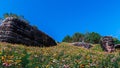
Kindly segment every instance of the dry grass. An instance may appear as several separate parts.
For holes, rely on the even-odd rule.
[[[58,46],[48,47],[29,47],[21,45],[16,44],[0,43],[0,59],[1,57],[0,63],[0,67],[4,67],[17,68],[15,67],[19,68],[23,67],[24,68],[68,68],[66,67],[71,68],[90,68],[94,67],[99,68],[107,68],[105,67],[114,68],[119,68],[120,60],[120,55],[119,50],[116,50],[116,52],[110,53],[103,52],[99,44],[95,44],[91,49],[87,49],[80,47],[74,46],[67,43],[63,43],[56,45]]]

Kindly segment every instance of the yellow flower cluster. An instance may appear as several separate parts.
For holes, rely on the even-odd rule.
[[[3,55],[5,56],[1,56],[1,61],[2,59],[3,66],[10,66],[19,64],[21,61],[22,60],[18,59],[14,60],[14,56],[9,56]]]

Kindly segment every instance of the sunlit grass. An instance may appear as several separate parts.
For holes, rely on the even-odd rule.
[[[119,50],[115,51],[117,52],[109,53],[103,52],[99,44],[94,44],[92,48],[90,49],[86,49],[84,48],[71,45],[68,43],[63,43],[56,45],[58,46],[48,47],[29,47],[21,45],[16,44],[0,43],[0,67],[19,68],[68,68],[66,67],[71,68],[91,68],[89,67],[104,68],[108,67],[111,68],[118,68],[120,64],[120,57]]]

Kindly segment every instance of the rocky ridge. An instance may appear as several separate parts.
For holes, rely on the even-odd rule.
[[[16,18],[11,17],[7,17],[7,18],[3,20],[1,25],[0,26],[0,41],[3,42],[13,43],[20,44],[24,44],[30,46],[52,46],[56,45],[56,43],[54,39],[53,39],[49,36],[36,28],[30,25],[24,20]]]

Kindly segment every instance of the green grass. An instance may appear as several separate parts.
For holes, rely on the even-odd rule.
[[[63,43],[56,45],[58,46],[48,47],[41,47],[43,48],[37,47],[28,47],[21,45],[16,44],[0,43],[0,68],[32,68],[63,68],[67,67],[72,68],[119,68],[120,62],[120,55],[119,50],[116,50],[116,52],[110,53],[103,52],[99,44],[94,44],[92,48],[90,49],[86,49],[84,48],[71,45],[68,43]]]

